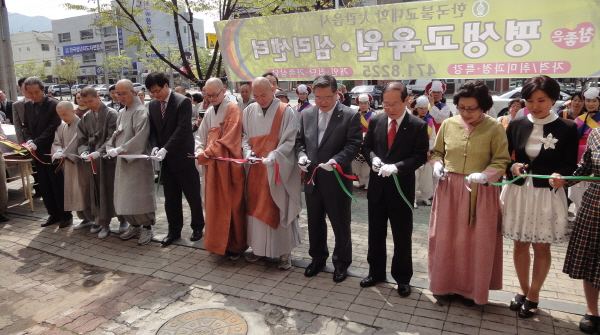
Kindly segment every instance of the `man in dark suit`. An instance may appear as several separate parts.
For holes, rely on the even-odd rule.
[[[386,280],[386,247],[387,223],[389,219],[394,241],[394,254],[392,258],[391,274],[398,285],[398,291],[401,296],[405,297],[411,294],[410,280],[413,274],[411,248],[411,238],[413,227],[413,216],[412,209],[415,193],[415,171],[426,162],[429,142],[427,124],[407,111],[408,94],[404,84],[397,82],[389,82],[383,90],[383,107],[385,112],[371,117],[362,148],[363,155],[371,168],[368,191],[368,251],[369,275],[359,283],[363,287],[373,286],[378,282]],[[402,198],[391,175],[396,173],[400,187],[408,202]]]
[[[194,160],[187,158],[189,154],[194,152],[195,145],[191,125],[192,106],[189,99],[182,95],[171,91],[169,84],[169,79],[165,73],[159,72],[153,72],[147,76],[145,83],[146,88],[153,94],[154,98],[148,105],[151,130],[150,135],[150,141],[153,148],[153,154],[162,161],[162,170],[161,175],[163,180],[165,200],[165,209],[169,226],[169,233],[161,242],[165,247],[180,238],[183,224],[182,191],[190,206],[192,219],[191,226],[193,231],[190,240],[195,242],[203,237],[204,219],[202,209],[199,175],[194,164]]]
[[[13,101],[7,100],[7,98],[4,92],[0,90],[0,111],[4,113],[5,121],[5,123],[9,124],[12,122],[13,116],[12,107]]]
[[[68,227],[72,222],[72,213],[64,210],[64,179],[62,170],[55,174],[55,166],[51,165],[51,147],[54,140],[56,128],[61,124],[61,120],[56,112],[57,100],[45,96],[43,82],[37,77],[28,77],[23,84],[28,96],[32,100],[26,101],[22,131],[27,146],[33,149],[40,161],[35,161],[39,185],[39,191],[41,192],[44,204],[50,216],[45,223],[40,226],[45,227],[59,222],[61,228]]]
[[[340,165],[345,174],[351,174],[351,163],[358,153],[362,140],[362,133],[359,113],[337,102],[337,83],[335,78],[329,75],[323,75],[316,78],[312,86],[315,98],[316,105],[302,112],[299,130],[296,141],[296,149],[301,169],[307,172],[307,176],[313,176],[314,183],[306,184],[304,189],[307,209],[309,237],[309,254],[312,258],[312,262],[305,271],[305,276],[310,277],[315,276],[325,265],[329,254],[327,246],[327,228],[325,216],[329,218],[335,237],[335,244],[332,259],[335,270],[333,280],[339,283],[347,278],[347,269],[352,261],[352,247],[350,223],[351,219],[351,198],[344,193],[333,172],[333,164]],[[352,180],[341,177],[346,188],[352,191]]]

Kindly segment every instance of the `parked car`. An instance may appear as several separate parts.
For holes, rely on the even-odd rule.
[[[54,96],[60,96],[64,94],[69,94],[70,90],[68,85],[64,84],[59,84],[61,85],[52,85],[48,87],[48,93],[50,93]]]
[[[108,88],[106,84],[100,84],[95,86],[96,91],[98,95],[106,100],[109,100],[110,98],[109,91],[108,93]]]
[[[133,83],[134,90],[137,92],[142,91],[142,92],[146,92],[146,87],[143,85],[139,83]]]
[[[408,84],[407,88],[408,94],[416,94],[423,95],[425,91],[425,87],[433,80],[431,79],[412,79]]]
[[[377,109],[379,108],[382,102],[382,87],[373,85],[359,85],[361,86],[356,86],[350,91],[351,103],[356,106],[356,99],[360,94],[365,93],[370,94],[373,98],[371,105],[372,108]]]
[[[492,98],[494,102],[492,107],[497,111],[499,115],[508,110],[508,103],[513,99],[521,97],[521,91],[522,87],[519,87],[503,93],[497,95],[493,95]],[[571,97],[564,92],[560,92],[561,99],[556,101],[552,108],[554,111],[567,100]]]
[[[86,84],[79,84],[77,85],[73,85],[71,88],[71,93],[72,95],[76,95],[77,93],[81,92],[82,89],[90,85]]]

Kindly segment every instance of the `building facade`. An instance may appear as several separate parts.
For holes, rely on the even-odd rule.
[[[124,68],[120,77],[129,79],[135,82],[143,82],[142,74],[145,70],[139,57],[156,57],[156,55],[141,52],[141,48],[134,46],[127,46],[127,39],[136,33],[133,25],[124,28],[115,26],[99,28],[93,25],[97,18],[96,14],[89,14],[52,21],[52,29],[56,43],[57,56],[62,59],[71,58],[80,64],[80,72],[77,80],[77,84],[98,84],[105,83],[102,64],[105,56],[116,56],[122,51],[132,60],[129,67]],[[144,10],[143,27],[151,28],[150,32],[154,37],[153,43],[157,46],[169,45],[177,48],[176,32],[172,16],[167,14],[146,9],[141,1],[135,1]],[[188,50],[192,45],[192,39],[196,40],[197,47],[204,47],[204,22],[200,19],[194,19],[193,24],[196,36],[192,36],[190,29],[180,21],[180,32],[184,49]],[[111,78],[108,83],[114,83],[118,78]],[[101,43],[104,38],[104,47]]]
[[[33,59],[37,65],[44,65],[49,75],[56,61],[56,57],[54,52],[55,48],[53,37],[53,33],[50,31],[41,32],[35,31],[31,31],[12,34],[10,35],[13,54],[14,65],[23,64],[28,62]]]

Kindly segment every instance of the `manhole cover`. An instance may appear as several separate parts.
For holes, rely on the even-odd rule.
[[[247,334],[248,328],[246,321],[240,316],[227,310],[219,309],[205,309],[188,312],[180,315],[168,321],[158,330],[157,335],[243,335]]]

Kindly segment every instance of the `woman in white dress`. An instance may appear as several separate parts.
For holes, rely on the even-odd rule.
[[[518,312],[520,318],[531,318],[537,311],[540,291],[551,266],[551,256],[550,247],[552,243],[563,243],[568,241],[569,234],[567,230],[567,202],[565,192],[557,189],[564,185],[564,180],[533,178],[521,178],[503,189],[501,196],[503,204],[503,236],[514,240],[514,263],[521,290],[510,303],[510,309]],[[555,80],[547,76],[540,76],[529,79],[522,88],[522,95],[531,114],[511,120],[507,128],[508,148],[513,160],[507,170],[509,180],[522,174],[565,176],[571,175],[577,166],[577,153],[578,139],[576,125],[572,122],[560,118],[550,109],[559,96],[560,88]],[[532,276],[530,282],[530,245],[534,252]]]

